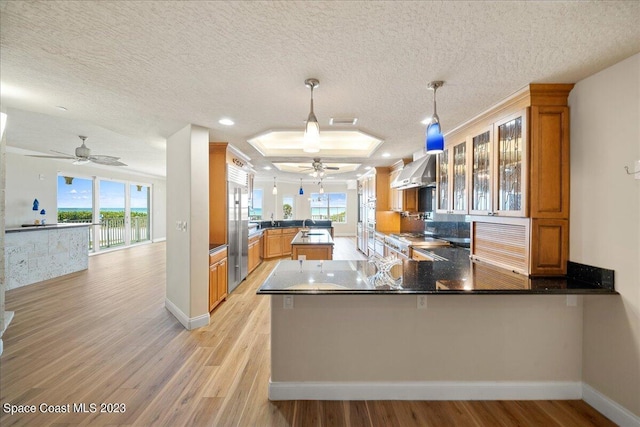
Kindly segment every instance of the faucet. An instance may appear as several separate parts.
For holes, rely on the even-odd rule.
[[[274,227],[275,225],[274,217],[274,213],[272,212],[270,217],[271,221],[271,226]]]
[[[305,228],[306,228],[306,223],[307,219],[304,219],[303,222],[302,227]],[[315,224],[316,223],[315,220],[311,219],[309,219],[311,222]]]

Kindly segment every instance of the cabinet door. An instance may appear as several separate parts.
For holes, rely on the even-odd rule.
[[[452,146],[452,152],[453,156],[450,160],[452,180],[451,191],[451,199],[452,213],[464,214],[468,213],[468,191],[467,193],[468,180],[467,169],[468,161],[467,142],[465,141]]]
[[[401,210],[411,212],[418,212],[418,188],[411,188],[400,191],[401,194],[402,204]]]
[[[476,133],[471,140],[471,201],[470,212],[473,214],[492,214],[492,164],[492,129],[488,128]]]
[[[218,301],[226,297],[228,292],[227,289],[227,257],[218,263],[217,274],[217,295]]]
[[[450,191],[449,186],[449,150],[448,148],[438,155],[437,168],[437,198],[436,211],[442,213],[448,213],[450,210],[449,197]]]
[[[297,229],[293,230],[295,231],[288,231],[283,232],[282,237],[282,255],[291,255],[292,247],[291,243],[293,239],[297,233]]]
[[[496,189],[493,210],[496,214],[503,216],[514,216],[523,217],[527,216],[527,167],[526,109],[495,123],[496,141],[496,153],[495,157],[496,173]]]
[[[218,263],[210,265],[209,280],[209,312],[213,309],[217,303],[218,299],[218,276],[219,278],[218,269]]]
[[[277,257],[281,256],[283,252],[282,243],[282,236],[281,232],[279,233],[271,233],[271,230],[268,230],[265,243],[266,247],[265,254],[266,258],[270,258]]]
[[[391,183],[393,183],[399,174],[401,170],[391,171],[389,175],[389,180],[390,186],[389,191],[390,209],[394,211],[401,211],[402,207],[400,201],[400,197],[399,197],[401,190],[396,189],[391,187]]]

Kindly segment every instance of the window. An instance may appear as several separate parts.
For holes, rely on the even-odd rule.
[[[93,180],[75,177],[62,176],[58,176],[57,211],[57,222],[62,223],[89,223],[93,222]]]
[[[252,197],[251,206],[249,206],[249,220],[262,220],[263,198],[263,189],[254,189],[252,193]]]
[[[283,200],[283,219],[293,219],[293,202],[294,198],[291,196],[284,196],[282,200]]]
[[[321,220],[331,220],[335,222],[343,223],[346,222],[346,193],[326,193],[322,194],[318,193],[312,193],[310,205],[311,209],[311,218]]]

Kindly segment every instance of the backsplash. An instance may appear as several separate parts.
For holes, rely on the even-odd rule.
[[[445,237],[466,238],[470,238],[470,223],[465,221],[465,215],[439,214],[435,214],[433,219],[427,220],[422,220],[411,217],[406,217],[401,219],[401,232],[414,232],[423,233]]]

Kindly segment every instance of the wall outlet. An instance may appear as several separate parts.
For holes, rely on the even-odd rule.
[[[294,307],[294,302],[293,295],[285,295],[283,299],[283,309],[293,309]]]
[[[427,296],[425,295],[418,295],[417,298],[417,309],[426,309],[427,307]]]

